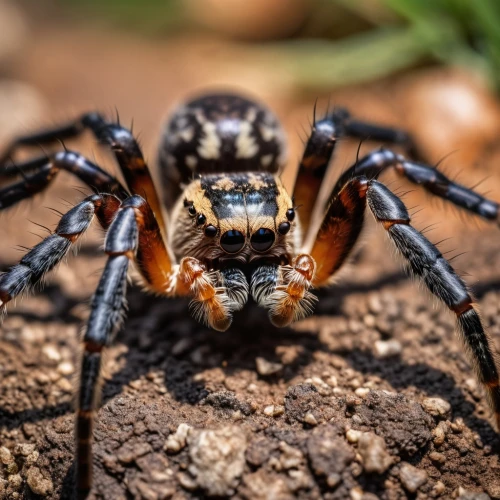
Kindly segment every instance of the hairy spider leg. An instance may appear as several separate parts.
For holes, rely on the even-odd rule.
[[[101,114],[93,112],[85,115],[80,119],[83,126],[91,130],[100,143],[109,146],[118,164],[132,194],[138,194],[147,200],[154,213],[165,240],[166,238],[166,227],[161,203],[150,172],[139,144],[132,131],[116,123],[107,122]]]
[[[403,145],[408,151],[413,150],[412,141],[408,134],[401,130],[353,120],[347,111],[339,108],[322,119],[314,122],[298,170],[293,191],[294,204],[299,208],[299,215],[304,243],[308,240],[308,235],[311,219],[321,187],[338,140],[345,136]]]
[[[25,146],[40,146],[53,143],[59,140],[74,138],[80,136],[87,128],[91,131],[101,144],[109,146],[122,172],[131,193],[140,195],[148,201],[157,219],[164,238],[165,236],[165,223],[161,206],[150,172],[138,143],[130,130],[118,124],[109,122],[101,115],[95,112],[91,112],[83,115],[71,123],[52,129],[16,138],[0,158],[0,179],[14,175],[19,175],[19,168],[23,169],[23,165],[14,166],[5,164],[12,157],[18,148]],[[24,165],[27,169],[30,165]]]
[[[326,271],[338,269],[354,244],[356,238],[348,237],[345,241],[346,247],[344,251],[328,254],[325,250],[325,244],[335,245],[334,241],[344,224],[362,226],[362,212],[367,204],[377,222],[381,223],[398,250],[407,262],[409,272],[420,279],[430,292],[456,314],[458,329],[478,378],[485,389],[496,420],[497,428],[500,428],[500,384],[496,358],[497,354],[493,343],[484,328],[466,285],[435,246],[428,241],[422,234],[410,225],[410,217],[404,203],[385,186],[376,180],[369,180],[365,177],[357,177],[348,181],[333,200],[320,228],[310,254],[317,263],[326,260],[318,270],[311,284],[318,287],[327,285],[330,279]],[[338,212],[333,209],[334,206],[342,210]]]
[[[0,210],[7,208],[24,199],[32,197],[48,188],[50,184],[61,170],[65,170],[73,174],[95,191],[115,194],[121,199],[125,199],[128,195],[126,190],[117,179],[110,175],[98,166],[77,153],[70,151],[62,151],[46,157],[40,157],[16,165],[17,175],[22,174],[22,180],[0,189]]]
[[[329,199],[334,199],[349,180],[358,176],[364,176],[370,179],[376,179],[381,173],[389,168],[393,168],[398,174],[415,184],[419,185],[432,194],[450,202],[459,207],[475,214],[490,222],[495,221],[500,224],[500,205],[497,203],[482,196],[471,189],[450,180],[445,175],[435,168],[418,162],[408,160],[403,156],[385,148],[381,148],[369,153],[344,172],[338,180],[332,190]]]
[[[95,194],[88,197],[64,214],[60,220],[55,232],[36,245],[21,259],[19,263],[0,275],[0,310],[4,309],[6,304],[17,296],[32,289],[43,280],[44,275],[58,265],[68,252],[70,248],[88,228],[91,224],[95,215],[103,229],[108,228],[116,213],[121,203],[119,199],[113,195],[99,195]]]

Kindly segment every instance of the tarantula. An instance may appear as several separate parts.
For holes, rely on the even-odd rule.
[[[95,218],[106,231],[104,250],[108,258],[92,302],[90,315],[83,339],[84,346],[77,404],[76,443],[77,488],[81,499],[86,497],[92,486],[92,437],[93,413],[97,405],[102,353],[124,318],[127,272],[131,261],[136,265],[148,290],[161,296],[189,296],[194,317],[220,332],[230,328],[233,313],[243,308],[250,298],[268,311],[270,321],[281,328],[311,313],[316,299],[310,289],[326,286],[351,253],[363,226],[366,206],[408,263],[409,270],[442,302],[456,314],[458,328],[479,380],[485,388],[498,425],[500,421],[500,385],[493,344],[485,331],[465,283],[432,243],[410,225],[410,216],[402,201],[377,179],[386,169],[393,169],[409,181],[489,221],[499,221],[500,205],[449,179],[432,167],[409,159],[384,147],[359,159],[343,173],[332,188],[319,229],[312,235],[311,215],[338,138],[345,136],[411,146],[411,140],[405,132],[354,120],[346,111],[337,109],[313,124],[291,197],[283,187],[278,174],[284,162],[285,137],[277,118],[266,108],[240,95],[215,94],[199,97],[178,108],[164,129],[159,154],[168,222],[139,145],[130,130],[95,113],[85,114],[67,126],[16,139],[0,161],[0,179],[23,177],[0,189],[0,209],[4,209],[46,189],[59,171],[66,169],[95,191],[62,216],[54,232],[29,251],[18,263],[0,276],[0,308],[41,281],[45,273],[54,268]],[[17,164],[7,161],[19,147],[41,145],[79,135],[89,129],[101,143],[111,148],[125,180],[125,185],[79,153],[66,150]]]

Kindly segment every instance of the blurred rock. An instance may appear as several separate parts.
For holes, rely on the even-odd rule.
[[[500,132],[500,105],[493,94],[482,80],[473,74],[458,70],[441,68],[414,73],[401,81],[401,88],[405,95],[403,102],[406,113],[408,126],[425,158],[432,162],[436,162],[448,155],[453,154],[446,164],[453,165],[453,171],[457,172],[461,167],[470,168],[485,147],[497,140]]]
[[[202,2],[195,0],[184,0],[184,4],[189,16],[195,23],[215,31],[219,34],[233,38],[255,40],[260,40],[284,38],[294,34],[303,26],[311,10],[313,3],[306,0],[275,0],[271,2],[266,0],[254,0],[250,2],[246,0],[206,0]]]
[[[400,479],[405,489],[411,493],[415,493],[423,484],[425,484],[428,478],[427,472],[419,469],[415,467],[408,463],[402,463],[400,471]]]

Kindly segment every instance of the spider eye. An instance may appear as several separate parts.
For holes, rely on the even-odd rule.
[[[289,221],[293,221],[295,217],[295,211],[292,207],[292,209],[288,209],[286,213],[286,217]]]
[[[244,245],[245,241],[245,236],[239,231],[235,230],[231,230],[224,233],[221,237],[220,242],[222,247],[225,252],[230,253],[236,253],[241,250]]]
[[[202,214],[198,214],[196,218],[196,223],[197,225],[201,225],[205,223],[206,221],[206,216]]]
[[[208,225],[207,227],[206,225],[204,232],[205,236],[210,237],[210,238],[215,237],[217,233],[217,229],[216,227],[212,225]]]
[[[291,227],[289,222],[282,222],[278,227],[278,232],[282,235],[284,235],[288,233]]]
[[[193,206],[192,204],[188,206],[188,212],[191,216],[195,216],[196,214],[196,210],[194,206],[194,204]]]
[[[273,245],[275,238],[275,234],[272,230],[265,228],[260,228],[252,235],[251,240],[251,245],[254,250],[258,252],[263,252],[269,249]]]

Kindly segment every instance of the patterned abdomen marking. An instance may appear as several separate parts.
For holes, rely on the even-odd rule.
[[[168,208],[172,207],[181,190],[179,183],[189,183],[195,174],[222,173],[258,171],[276,172],[284,165],[286,148],[283,130],[274,114],[259,104],[239,96],[227,94],[214,94],[196,99],[177,109],[165,128],[160,146],[159,161],[165,188],[165,201]]]

